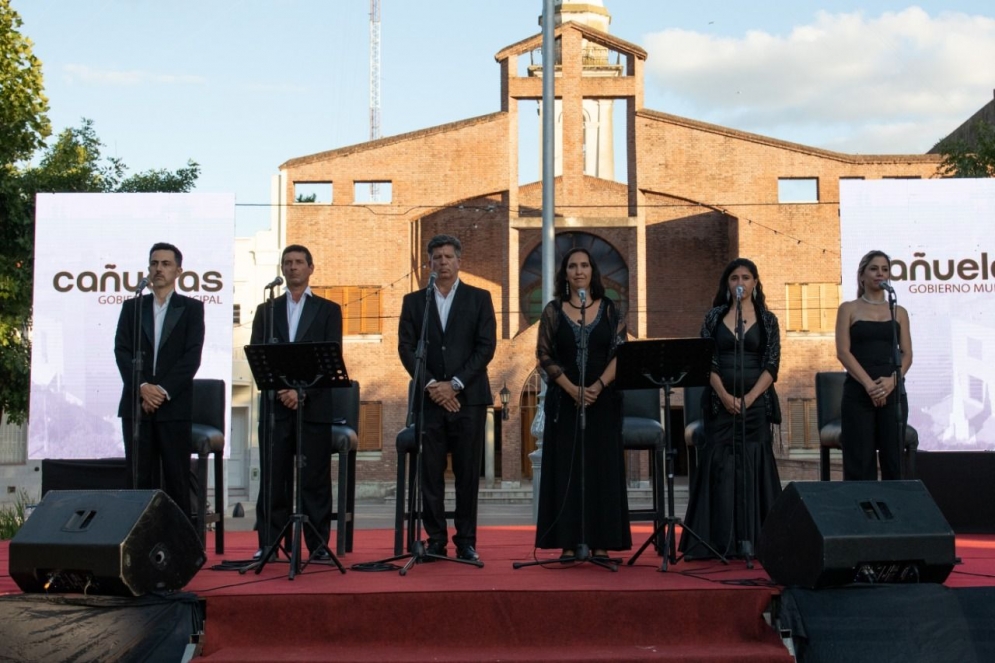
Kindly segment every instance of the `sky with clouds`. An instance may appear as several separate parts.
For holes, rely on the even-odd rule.
[[[270,177],[290,158],[366,141],[369,133],[369,2],[365,0],[173,0],[166,2],[135,2],[131,0],[12,0],[43,64],[54,129],[60,130],[91,118],[109,156],[118,156],[134,170],[182,167],[190,157],[203,166],[197,190],[235,192],[239,235],[267,227]],[[603,0],[612,15],[611,34],[647,49],[645,107],[826,149],[858,153],[923,153],[992,99],[995,86],[995,6],[988,0],[823,2]],[[493,56],[504,47],[538,32],[542,0],[382,0],[382,135],[394,135],[499,110],[499,70]],[[532,158],[523,160],[523,170],[538,167]]]

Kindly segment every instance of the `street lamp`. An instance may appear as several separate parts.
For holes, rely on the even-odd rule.
[[[510,401],[511,393],[507,387],[506,382],[499,393],[500,400],[502,404],[502,420],[508,420],[510,415],[508,410],[508,406]]]

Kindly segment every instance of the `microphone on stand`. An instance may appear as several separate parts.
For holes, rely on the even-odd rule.
[[[736,285],[736,297],[737,301],[741,301],[744,295],[744,286],[740,285]]]
[[[429,279],[426,290],[426,300],[428,301],[432,300],[434,288],[438,275],[435,271],[434,271],[429,274]]]
[[[879,285],[881,289],[886,291],[892,294],[896,294],[894,288],[886,281],[882,281]]]
[[[582,308],[585,304],[587,299],[587,293],[586,289],[579,289],[578,291],[578,295],[580,299],[581,304]]]
[[[264,289],[270,289],[284,284],[284,280],[281,276],[277,276],[276,278],[264,287]]]
[[[139,282],[139,283],[133,292],[137,295],[142,293],[149,285],[149,278],[144,276]]]

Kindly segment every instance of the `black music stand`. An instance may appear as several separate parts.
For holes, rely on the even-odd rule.
[[[244,347],[246,357],[259,390],[293,389],[297,392],[298,404],[303,403],[304,389],[333,388],[344,388],[352,386],[341,353],[341,343],[332,342],[282,343],[248,345]],[[289,579],[293,580],[296,574],[303,571],[317,552],[327,552],[331,561],[344,575],[345,569],[326,543],[321,545],[305,563],[301,564],[301,546],[304,527],[308,527],[315,537],[321,538],[314,526],[303,513],[303,500],[301,478],[304,460],[302,452],[303,407],[297,406],[296,435],[295,474],[296,496],[294,513],[272,542],[264,548],[255,572],[259,574],[289,530],[291,534],[291,543]],[[239,571],[244,573],[251,565]]]
[[[714,340],[706,338],[681,338],[637,341],[630,341],[619,346],[616,358],[616,387],[623,390],[636,389],[663,388],[665,395],[664,422],[665,430],[668,514],[626,564],[632,565],[650,544],[665,529],[664,548],[661,552],[663,559],[660,571],[666,571],[669,563],[677,563],[675,527],[681,524],[682,530],[706,547],[724,563],[729,563],[723,556],[674,515],[674,468],[677,452],[671,443],[671,393],[674,386],[691,387],[709,385],[714,346]]]

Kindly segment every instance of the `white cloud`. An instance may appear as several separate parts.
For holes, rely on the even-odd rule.
[[[647,88],[661,95],[673,107],[655,108],[731,127],[840,151],[867,153],[923,153],[991,99],[995,78],[995,18],[947,12],[932,16],[916,6],[870,18],[861,12],[838,14],[819,12],[811,24],[796,27],[786,36],[752,30],[736,40],[682,30],[667,30],[647,36]]]
[[[62,68],[71,82],[76,81],[106,85],[125,86],[131,86],[150,83],[172,85],[176,84],[185,85],[193,84],[198,85],[207,83],[207,79],[201,76],[152,73],[140,70],[122,71],[98,69],[84,65],[74,64],[67,64]]]

